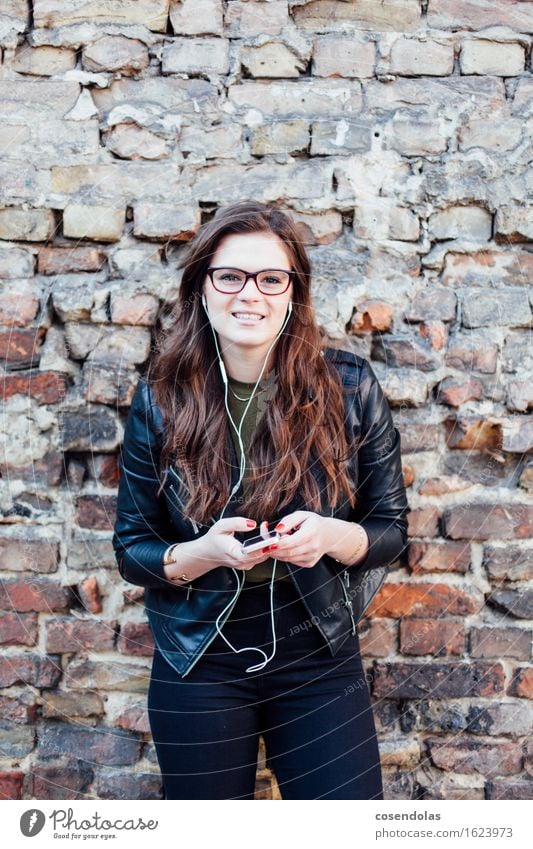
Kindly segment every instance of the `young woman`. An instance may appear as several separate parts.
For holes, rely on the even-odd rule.
[[[369,362],[349,352],[328,347],[312,313],[310,263],[291,218],[275,207],[246,201],[223,209],[199,230],[188,249],[178,299],[169,330],[161,337],[146,377],[140,379],[126,424],[113,544],[123,579],[145,588],[145,605],[156,645],[148,697],[149,718],[167,799],[253,799],[260,734],[283,799],[381,799],[383,792],[378,748],[369,693],[360,657],[357,624],[392,563],[405,547],[408,509],[401,469],[399,435]],[[241,543],[257,534],[265,540],[259,549],[247,550]],[[270,542],[269,533],[276,527],[279,539]]]

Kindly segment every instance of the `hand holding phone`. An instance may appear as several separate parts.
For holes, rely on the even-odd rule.
[[[266,537],[261,535],[257,535],[244,541],[241,545],[242,553],[248,553],[260,550],[277,541],[281,538],[278,532],[269,530]]]

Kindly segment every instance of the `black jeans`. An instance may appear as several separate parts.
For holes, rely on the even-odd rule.
[[[264,737],[268,764],[274,771],[283,799],[383,799],[382,780],[372,707],[360,657],[358,636],[351,634],[335,658],[312,622],[291,581],[276,581],[274,588],[276,651],[273,659],[260,671],[248,673],[244,670],[265,660],[261,654],[248,648],[236,655],[218,634],[186,676],[181,678],[156,650],[154,655],[148,698],[149,719],[167,799],[253,799],[260,733]],[[259,645],[269,658],[273,648],[270,609],[270,587],[268,583],[245,585],[222,631],[236,649]]]

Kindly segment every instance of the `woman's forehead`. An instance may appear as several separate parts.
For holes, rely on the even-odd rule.
[[[281,267],[285,267],[285,263],[290,262],[290,254],[282,240],[275,233],[265,232],[245,234],[228,234],[219,244],[215,253],[217,263],[226,261],[248,263],[244,267],[250,270],[252,265],[257,265],[259,269],[264,261],[277,267],[281,263]]]

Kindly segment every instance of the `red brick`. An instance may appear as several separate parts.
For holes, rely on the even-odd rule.
[[[501,742],[495,741],[485,742],[475,739],[468,739],[463,734],[459,741],[437,739],[430,739],[426,741],[431,760],[435,766],[446,771],[464,774],[478,773],[486,777],[502,776],[519,772],[522,764],[522,754],[520,742]]]
[[[403,654],[412,655],[432,655],[437,656],[460,655],[464,652],[465,642],[465,636],[464,623],[451,620],[403,619],[400,623],[400,650]]]
[[[124,654],[138,656],[152,656],[154,649],[154,642],[151,631],[148,624],[143,623],[127,622],[121,628],[120,635],[117,644],[118,651]]]
[[[98,620],[82,619],[70,619],[66,617],[46,621],[46,651],[55,653],[76,652],[88,649],[98,651],[114,649],[117,625],[115,621],[106,622]]]
[[[531,657],[531,636],[530,629],[509,627],[505,628],[489,627],[480,627],[470,630],[470,653],[472,657],[488,658],[511,657],[528,661]]]
[[[45,332],[44,328],[34,328],[36,329],[19,330],[9,330],[4,332],[0,332],[0,361],[7,367],[14,366],[19,367],[32,365],[38,354]]]
[[[100,588],[96,577],[91,576],[84,579],[78,586],[78,596],[85,609],[94,614],[99,614],[102,610],[102,602]]]
[[[471,559],[469,544],[449,542],[410,542],[408,550],[408,564],[414,574],[430,572],[453,572],[466,573],[470,567]]]
[[[23,771],[13,771],[11,772],[0,772],[0,799],[11,800],[18,800],[22,799],[22,790],[24,775]]]
[[[0,294],[0,325],[7,327],[23,327],[29,325],[35,318],[38,312],[40,304],[39,298],[35,295],[27,293],[21,294],[7,291]]]
[[[57,686],[62,674],[62,670],[56,659],[37,654],[24,653],[17,655],[12,655],[0,657],[0,688],[9,687],[16,684],[28,684],[38,687],[50,687]]]
[[[147,708],[144,704],[140,705],[129,705],[116,719],[114,724],[126,730],[143,733],[151,733]]]
[[[88,789],[94,778],[94,772],[89,764],[79,761],[58,766],[46,766],[40,765],[34,766],[28,780],[28,794],[34,799],[85,799]]]
[[[139,293],[140,294],[125,296],[127,295],[111,294],[111,319],[114,324],[151,326],[155,324],[159,308],[159,300],[154,295]]]
[[[439,531],[439,512],[436,507],[431,506],[427,507],[414,509],[408,514],[408,533],[410,537],[434,537],[438,535]]]
[[[509,695],[517,696],[522,698],[533,699],[533,666],[514,669],[513,678],[509,690]]]
[[[411,487],[413,483],[415,478],[415,474],[414,470],[412,466],[407,464],[402,466],[403,481],[406,488]]]
[[[5,399],[17,394],[32,397],[41,405],[46,404],[57,404],[63,401],[66,395],[68,387],[66,375],[57,372],[33,370],[29,372],[4,375],[1,382],[1,397]]]
[[[498,355],[498,346],[494,343],[489,343],[485,344],[481,347],[476,346],[467,338],[462,336],[451,339],[445,358],[445,364],[449,366],[469,372],[474,371],[491,374],[495,372]]]
[[[444,514],[445,535],[453,539],[526,539],[531,536],[533,529],[533,509],[531,505],[513,503],[505,505],[482,503],[477,504],[457,505],[447,509]]]
[[[487,697],[502,694],[504,687],[504,671],[501,664],[478,661],[474,663],[462,663],[457,661],[435,662],[393,662],[375,661],[373,668],[373,695],[378,698],[396,699],[401,698],[445,699],[470,696],[478,696]]]
[[[115,455],[98,455],[90,459],[90,466],[89,470],[94,479],[100,482],[110,488],[117,488],[119,481],[119,468],[118,457]]]
[[[75,717],[101,717],[104,713],[104,705],[102,697],[97,693],[92,691],[82,692],[58,689],[46,691],[42,697],[42,716],[49,718],[71,719]]]
[[[41,247],[38,254],[38,272],[47,275],[54,275],[82,271],[88,272],[101,270],[107,259],[105,252],[95,247],[77,247],[69,246],[68,248],[54,247]]]
[[[7,580],[0,586],[0,608],[5,610],[47,612],[64,609],[70,605],[71,596],[68,588],[60,586],[59,582],[37,577],[29,579]]]
[[[24,645],[31,646],[36,644],[38,639],[38,619],[36,613],[30,613],[26,614],[18,613],[0,613],[0,644],[5,645]]]
[[[398,618],[409,616],[420,618],[436,616],[456,616],[479,612],[484,604],[484,598],[480,592],[471,587],[469,593],[446,584],[432,583],[391,583],[385,582],[367,611],[367,616],[374,616]]]
[[[5,537],[0,540],[0,569],[19,572],[29,571],[43,573],[51,573],[57,571],[59,559],[59,541],[44,539],[20,539],[16,537]]]
[[[38,706],[33,693],[23,693],[20,697],[16,696],[0,695],[0,713],[2,720],[22,724],[27,724],[34,723],[37,717]]]
[[[421,335],[429,341],[433,350],[440,351],[446,348],[449,333],[448,326],[442,320],[432,320],[421,322],[419,326],[419,331]]]
[[[361,653],[364,656],[379,657],[386,657],[395,652],[396,646],[396,635],[397,623],[384,619],[364,619],[358,626],[358,630]]]
[[[449,377],[442,380],[437,388],[436,401],[454,407],[460,407],[470,400],[482,400],[484,396],[484,388],[481,381],[471,378],[460,379]]]
[[[81,495],[76,500],[76,508],[75,521],[81,527],[86,527],[104,530],[113,530],[114,520],[116,512],[116,496],[104,495]]]
[[[385,331],[389,330],[392,324],[393,312],[391,305],[384,302],[376,301],[368,301],[359,305],[351,321],[350,332],[363,333],[377,331]]]
[[[60,482],[63,474],[64,464],[64,454],[57,451],[51,450],[40,459],[36,459],[26,466],[19,466],[6,462],[0,462],[0,472],[3,476],[13,478],[19,478],[24,481],[30,481],[34,486],[41,485],[47,487],[57,486]]]

